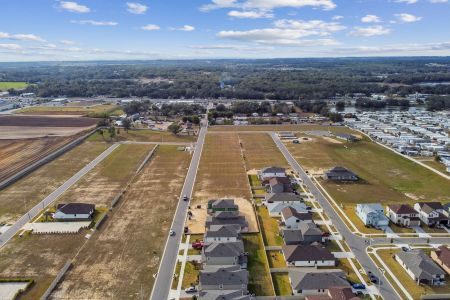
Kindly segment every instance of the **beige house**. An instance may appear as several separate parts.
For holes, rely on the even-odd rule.
[[[450,249],[444,246],[440,246],[437,250],[431,252],[431,258],[443,269],[448,273],[446,274],[450,274]]]

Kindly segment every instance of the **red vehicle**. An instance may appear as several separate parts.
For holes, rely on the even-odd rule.
[[[197,241],[193,243],[192,242],[192,247],[197,250],[201,250],[204,246],[204,245],[203,241]]]

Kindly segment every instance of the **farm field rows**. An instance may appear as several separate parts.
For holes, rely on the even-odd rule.
[[[16,220],[67,180],[106,149],[109,146],[105,143],[85,142],[45,165],[1,191],[0,196],[0,222],[10,223]]]
[[[226,198],[233,198],[241,211],[249,223],[249,231],[257,231],[257,226],[256,219],[251,202],[251,194],[243,159],[237,134],[221,133],[208,133],[206,137],[199,168],[197,174],[193,197],[191,205],[193,216],[192,220],[188,221],[188,226],[192,233],[203,233],[206,216],[206,211],[207,201],[211,199]],[[201,204],[201,209],[196,207]]]
[[[124,197],[113,210],[98,232],[92,236],[75,260],[73,269],[68,273],[53,295],[54,300],[62,298],[70,299],[108,299],[143,298],[148,299],[154,279],[152,275],[157,272],[158,267],[169,228],[191,157],[188,152],[178,151],[175,146],[160,146],[150,161],[133,181]]]
[[[9,140],[0,140],[0,181],[1,181],[15,174],[22,169],[44,157],[60,148],[76,138],[76,137],[51,137],[39,139]]]
[[[82,106],[72,106],[68,105],[60,106],[37,106],[27,107],[16,111],[16,114],[46,115],[82,115],[92,117],[101,117],[104,115],[119,115],[123,113],[123,111],[121,111],[119,106],[111,104],[104,105]]]

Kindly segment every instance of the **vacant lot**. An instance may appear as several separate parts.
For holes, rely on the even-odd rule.
[[[311,125],[307,124],[297,125],[292,125],[286,124],[288,125],[253,125],[231,126],[224,125],[218,126],[213,126],[208,130],[213,131],[299,131],[320,130],[324,130],[336,132],[349,132],[349,129],[346,127],[330,126],[322,125]]]
[[[128,144],[120,146],[105,159],[62,195],[57,201],[57,203],[65,203],[79,201],[86,203],[91,203],[99,205],[109,205],[115,196],[123,189],[134,174],[145,157],[154,146],[152,145],[145,145]]]
[[[242,133],[238,135],[243,148],[244,157],[247,170],[256,169],[258,170],[265,167],[271,166],[288,167],[288,165],[284,157],[275,144],[269,134],[263,133]]]
[[[108,145],[101,143],[85,142],[49,163],[41,167],[12,185],[1,191],[0,196],[0,223],[7,222],[14,222],[27,211],[52,192],[106,149]]]
[[[206,216],[206,205],[208,200],[222,198],[231,198],[235,199],[235,203],[239,206],[240,212],[244,214],[250,226],[250,231],[257,231],[257,226],[256,219],[251,202],[251,194],[237,134],[221,133],[208,133],[206,137],[199,168],[196,179],[193,200],[191,204],[193,215],[192,220],[188,222],[190,230],[194,233],[203,233]],[[197,205],[201,205],[201,209],[196,208]]]
[[[0,126],[13,126],[36,127],[89,127],[95,125],[99,121],[93,118],[77,117],[64,117],[42,116],[36,116],[6,115],[4,116],[0,116]]]
[[[58,149],[75,138],[67,137],[69,138],[59,137],[47,137],[49,138],[17,140],[0,140],[0,181],[5,179],[13,175],[30,164],[35,162]]]
[[[154,279],[152,275],[157,272],[159,262],[187,169],[191,156],[186,152],[178,151],[172,146],[160,146],[151,161],[135,179],[125,196],[100,229],[89,241],[86,246],[77,257],[72,269],[54,294],[55,299],[62,297],[66,299],[148,299]]]
[[[39,106],[27,107],[16,111],[17,114],[47,115],[82,115],[92,117],[102,117],[110,115],[119,115],[122,113],[119,106],[110,104],[106,104],[104,105],[82,106],[76,105],[78,106],[63,105],[65,106]]]
[[[435,174],[429,170],[386,149],[366,139],[356,143],[336,144],[322,138],[315,138],[310,142],[306,142],[299,145],[287,144],[288,148],[298,161],[308,170],[326,170],[337,165],[348,168],[361,177],[361,182],[354,184],[340,184],[321,181],[329,193],[340,203],[356,205],[357,203],[380,202],[384,204],[404,202],[414,203],[421,200],[450,202],[450,186],[449,181]]]
[[[147,142],[178,142],[185,143],[194,142],[197,140],[197,136],[175,135],[170,132],[166,131],[140,130],[130,130],[127,132],[123,129],[117,129],[116,132],[117,136],[113,139],[116,140],[123,141],[130,140],[128,141]],[[103,130],[103,135],[98,132],[93,135],[88,139],[91,141],[111,141],[110,135],[107,130]]]
[[[425,295],[440,294],[450,294],[450,286],[449,284],[439,287],[431,286],[422,284],[418,286],[415,281],[411,278],[401,266],[392,256],[400,250],[389,250],[380,250],[377,252],[382,260],[387,265],[397,278],[403,285],[413,298],[414,299],[421,299],[421,296]]]
[[[24,82],[0,82],[0,91],[5,91],[9,89],[25,89],[28,85],[28,83]]]

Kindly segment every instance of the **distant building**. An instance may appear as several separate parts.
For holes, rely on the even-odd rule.
[[[347,181],[351,182],[356,181],[359,179],[357,175],[351,171],[343,167],[336,166],[324,174],[324,178],[327,180],[336,181]]]
[[[356,136],[349,134],[339,133],[341,134],[336,134],[335,136],[336,138],[350,142],[354,142],[359,140]]]
[[[444,208],[440,202],[419,202],[414,205],[414,209],[419,213],[419,219],[427,225],[432,227],[437,226],[449,226],[449,217],[445,215],[445,211]]]
[[[289,277],[293,292],[296,295],[325,295],[328,293],[329,289],[338,286],[346,287],[350,287],[350,285],[346,278],[345,274],[341,271],[334,270],[312,271],[304,271],[300,269],[296,269],[292,268],[293,270],[289,272]]]
[[[89,220],[93,217],[95,210],[95,205],[91,204],[81,203],[69,203],[67,204],[59,204],[57,207],[57,211],[53,214],[53,218],[56,220],[74,221],[81,220]]]
[[[234,203],[234,199],[214,199],[208,201],[208,211],[214,213],[214,212],[225,211],[237,211],[239,210],[238,206]]]
[[[438,248],[438,249],[431,252],[431,257],[440,267],[444,269],[447,274],[450,274],[450,249],[443,245]]]
[[[258,173],[259,177],[262,181],[275,177],[287,177],[286,172],[284,168],[276,167],[268,167],[261,169]]]

